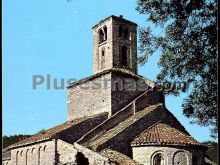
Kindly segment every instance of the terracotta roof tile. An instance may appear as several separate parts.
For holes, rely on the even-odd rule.
[[[93,139],[93,138],[88,141],[84,143],[83,144],[83,145],[93,149],[96,150],[99,146],[103,144],[114,137],[115,136],[120,133],[124,130],[130,126],[135,123],[142,118],[146,117],[151,112],[157,109],[162,109],[162,104],[158,104],[148,107],[145,109],[136,113],[136,114],[130,117],[119,124],[106,132],[100,136]]]
[[[150,127],[146,130],[137,136],[133,142],[132,141],[132,146],[149,145],[172,145],[190,145],[203,146],[202,144],[198,142],[190,136],[182,132],[181,132],[175,128],[173,128],[166,124],[162,123],[156,123],[156,124]]]
[[[108,149],[106,150],[101,151],[101,154],[106,157],[113,161],[118,163],[120,165],[140,165],[140,163],[139,163],[127,156],[121,153],[114,150]]]
[[[92,117],[81,117],[83,118],[79,118],[71,121],[68,121],[64,123],[47,130],[43,131],[40,132],[28,138],[22,140],[10,146],[10,148],[16,147],[22,145],[32,143],[39,141],[41,141],[45,139],[49,139],[55,136],[61,132],[69,128],[82,122],[87,120],[88,119]]]

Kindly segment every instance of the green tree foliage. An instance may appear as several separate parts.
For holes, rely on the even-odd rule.
[[[209,158],[214,162],[217,163],[217,155],[218,143],[217,143],[213,141],[206,141],[201,144],[203,144],[208,147],[208,149],[206,153]]]
[[[24,135],[18,134],[20,135],[7,136],[3,136],[3,148],[5,148],[17,142],[26,138],[30,137],[32,135]]]
[[[211,136],[217,138],[217,25],[216,21],[217,17],[217,4],[216,0],[138,0],[137,5],[137,11],[142,14],[146,14],[147,21],[159,28],[164,29],[164,34],[155,34],[151,26],[139,28],[139,38],[140,48],[139,63],[143,65],[147,60],[155,51],[160,50],[161,54],[158,65],[161,69],[160,73],[157,76],[158,83],[180,81],[187,81],[187,86],[186,90],[189,94],[188,97],[184,100],[182,105],[183,109],[183,114],[187,117],[191,119],[191,123],[196,123],[203,126],[209,126],[211,130]],[[176,91],[166,91],[165,94],[170,94],[179,95],[180,91]]]

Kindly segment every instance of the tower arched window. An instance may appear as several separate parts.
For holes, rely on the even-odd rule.
[[[156,154],[153,158],[153,165],[165,165],[165,160],[162,154],[160,153]]]
[[[102,43],[107,40],[107,28],[105,25],[104,27],[100,29],[98,33],[99,33],[99,44]]]
[[[124,38],[125,40],[129,40],[130,36],[130,33],[128,28],[127,27],[124,31]]]
[[[127,66],[128,64],[128,50],[126,46],[122,46],[120,51],[121,63],[122,66]]]
[[[119,37],[123,37],[123,29],[120,25],[119,28]]]
[[[108,40],[107,39],[107,27],[105,25],[103,29],[104,29],[104,41]]]
[[[101,65],[100,63],[101,67],[99,68],[104,69],[105,67],[105,49],[104,47],[101,51]]]
[[[104,34],[101,28],[99,31],[99,43],[105,42],[104,41]]]

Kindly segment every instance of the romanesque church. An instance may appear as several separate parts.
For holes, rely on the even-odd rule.
[[[205,155],[207,148],[193,138],[170,111],[166,107],[163,93],[155,87],[155,83],[138,74],[137,61],[137,24],[122,17],[110,16],[101,21],[93,27],[93,75],[72,83],[67,87],[68,93],[68,112],[67,121],[50,129],[41,132],[10,146],[4,150],[3,160],[3,165],[201,165],[206,164]]]

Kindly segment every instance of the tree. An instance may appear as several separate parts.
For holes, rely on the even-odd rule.
[[[160,34],[158,35],[154,33],[152,26],[139,28],[139,39],[140,47],[139,64],[144,65],[147,61],[148,57],[152,55],[155,51],[160,50],[161,54],[157,65],[162,69],[157,76],[157,83],[167,82],[184,81],[188,83],[186,90],[189,94],[187,98],[183,100],[182,108],[185,116],[191,119],[191,123],[196,123],[203,126],[209,126],[211,131],[211,136],[217,138],[217,25],[216,21],[217,17],[217,4],[216,0],[137,0],[137,11],[141,14],[145,14],[147,17],[147,21],[156,27],[164,30],[164,34]],[[163,93],[168,94],[180,95],[180,91],[172,90]]]
[[[211,160],[216,163],[217,163],[217,155],[218,143],[217,143],[213,141],[206,141],[201,143],[206,146],[207,148],[208,146],[208,150],[206,152],[207,155],[210,159]]]

